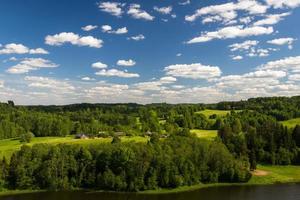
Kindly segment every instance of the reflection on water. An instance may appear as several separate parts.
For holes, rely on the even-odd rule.
[[[142,194],[103,193],[85,192],[81,191],[71,192],[48,192],[28,194],[16,195],[1,197],[0,196],[0,200],[203,200],[263,200],[300,200],[300,184],[293,184],[289,185],[282,185],[260,186],[241,186],[219,187],[208,188],[195,191],[171,194],[150,195]]]

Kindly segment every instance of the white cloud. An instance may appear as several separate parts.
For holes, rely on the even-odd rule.
[[[102,32],[116,34],[124,34],[128,33],[127,27],[119,28],[117,30],[113,30],[111,26],[109,25],[104,25],[100,28],[102,28]]]
[[[182,53],[177,53],[176,55],[177,57],[181,57],[182,55]]]
[[[102,70],[95,73],[97,75],[102,76],[106,76],[111,77],[113,76],[125,78],[132,78],[139,77],[139,74],[133,73],[128,73],[127,71],[123,71],[115,69],[105,70],[107,69],[102,69]]]
[[[274,7],[275,8],[295,8],[299,6],[300,6],[300,0],[265,0],[267,4]]]
[[[97,63],[93,63],[92,66],[94,68],[103,69],[107,68],[107,64],[105,64],[101,62],[95,62]]]
[[[101,2],[98,4],[98,8],[99,7],[101,11],[111,14],[111,15],[120,17],[123,14],[122,7],[124,7],[125,4],[114,2]]]
[[[49,54],[49,52],[41,48],[36,48],[38,49],[31,49],[29,50],[29,54]]]
[[[283,70],[287,71],[288,70],[295,71],[299,71],[300,69],[300,56],[295,56],[297,57],[287,57],[279,60],[273,61],[271,61],[265,64],[258,67],[258,69],[263,70]]]
[[[282,18],[288,16],[292,13],[288,12],[285,12],[287,13],[275,14],[267,15],[265,18],[254,23],[254,26],[256,26],[271,25],[276,24],[282,20],[284,19]]]
[[[149,13],[141,9],[141,6],[138,4],[131,4],[129,9],[127,13],[128,14],[134,18],[137,19],[143,19],[149,21],[155,20],[154,19],[155,17],[150,15]]]
[[[121,28],[118,29],[113,33],[118,34],[124,34],[128,33],[128,31],[126,27]]]
[[[170,76],[168,76],[160,78],[160,82],[166,84],[175,82],[178,80],[174,77]]]
[[[232,60],[242,60],[243,58],[244,57],[239,55],[237,56],[232,56]]]
[[[81,80],[86,81],[92,81],[96,79],[92,78],[85,76],[87,77],[82,77]]]
[[[186,0],[186,1],[179,2],[178,4],[183,6],[188,5],[192,2],[190,0]]]
[[[72,45],[83,46],[87,46],[97,48],[101,48],[103,43],[104,42],[100,39],[95,38],[92,36],[80,36],[77,34],[70,32],[62,32],[62,33],[51,35],[46,36],[45,41],[46,44],[54,46],[60,46],[64,44],[65,43],[71,43]]]
[[[95,25],[87,25],[87,26],[80,28],[85,31],[90,31],[95,29],[99,26]]]
[[[0,80],[0,88],[4,88],[4,81],[2,80]]]
[[[58,65],[48,60],[46,60],[42,58],[25,58],[25,59],[21,61],[21,62],[14,66],[13,66],[6,70],[8,73],[15,74],[19,74],[28,73],[28,72],[33,70],[37,70],[41,68],[53,68],[58,67]]]
[[[258,45],[259,41],[253,40],[247,40],[241,43],[235,43],[231,45],[229,45],[230,50],[233,51],[249,50],[252,47]]]
[[[292,81],[300,81],[300,74],[293,74],[289,76],[288,79]]]
[[[9,43],[11,44],[5,44],[4,48],[0,49],[0,54],[49,54],[49,52],[41,48],[34,49],[30,49],[22,44]]]
[[[207,42],[216,39],[225,39],[241,37],[255,36],[269,34],[273,33],[273,27],[268,27],[256,26],[243,28],[242,26],[230,26],[228,27],[222,28],[217,31],[211,32],[202,32],[200,36],[192,39],[187,42],[189,44]]]
[[[117,63],[118,66],[123,66],[128,67],[136,65],[136,62],[134,60],[130,59],[128,60],[118,60]]]
[[[288,45],[288,48],[291,49],[293,48],[293,42],[294,42],[297,40],[293,38],[278,38],[276,39],[275,39],[267,41],[267,43],[281,46],[282,45]]]
[[[172,6],[162,7],[153,6],[155,7],[153,9],[158,12],[162,14],[167,15],[171,13],[173,9]]]
[[[23,79],[27,82],[28,82],[28,87],[44,89],[49,89],[53,92],[52,93],[62,94],[73,93],[75,89],[75,87],[66,81],[57,80],[52,78],[47,77],[35,76],[27,76]]]
[[[164,72],[165,71],[167,75],[178,77],[188,78],[195,79],[207,79],[220,76],[222,72],[221,71],[219,68],[220,67],[205,65],[200,64],[202,63],[195,63],[193,64],[181,64],[171,65],[164,68]]]
[[[238,17],[237,11],[244,11],[249,13],[247,14],[262,14],[267,12],[268,6],[262,4],[256,1],[252,0],[241,0],[235,3],[231,2],[217,5],[213,5],[205,7],[199,8],[201,9],[196,10],[194,14],[185,16],[185,20],[188,21],[194,21],[198,18],[202,16],[206,16],[208,15],[213,16],[217,16],[220,18],[216,21],[221,21],[226,22],[230,21]]]
[[[145,36],[142,34],[140,34],[135,36],[129,37],[127,39],[136,41],[140,41],[145,39]]]
[[[109,25],[104,25],[100,28],[102,28],[102,32],[110,32],[112,29],[113,28]]]

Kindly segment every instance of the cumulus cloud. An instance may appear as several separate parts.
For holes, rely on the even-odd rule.
[[[112,27],[109,25],[104,25],[101,27],[103,33],[104,32],[108,32],[112,30]]]
[[[237,56],[232,56],[232,60],[242,60],[243,58],[244,57],[239,55]]]
[[[126,38],[129,40],[140,41],[145,39],[145,36],[142,34],[138,34],[140,35],[133,36]]]
[[[102,69],[102,70],[95,73],[97,75],[102,76],[113,77],[113,76],[125,78],[132,78],[139,77],[139,74],[135,73],[128,73],[127,71],[123,71],[115,69],[111,69],[107,70],[106,69]]]
[[[287,13],[276,14],[272,14],[268,15],[267,14],[265,18],[255,22],[254,25],[255,26],[271,25],[276,24],[282,20],[283,20],[283,18],[290,15],[292,13],[288,12],[285,12]]]
[[[122,7],[123,8],[125,4],[114,2],[100,2],[98,5],[99,9],[104,12],[108,13],[114,16],[120,17],[123,13]]]
[[[192,39],[187,42],[188,44],[199,43],[207,42],[216,39],[225,39],[243,37],[253,36],[264,35],[270,34],[274,32],[273,27],[267,27],[257,26],[247,27],[243,28],[242,26],[228,26],[230,27],[225,27],[213,32],[202,32],[200,36]]]
[[[136,62],[134,60],[130,59],[128,60],[118,60],[117,63],[118,66],[123,66],[128,67],[136,65]]]
[[[166,15],[171,14],[172,10],[173,10],[172,6],[162,7],[153,6],[155,7],[153,9],[161,14]]]
[[[94,81],[96,79],[89,77],[85,76],[87,77],[82,77],[81,80],[86,81]]]
[[[300,0],[265,0],[265,1],[269,6],[273,6],[275,8],[295,8],[299,6],[300,6]]]
[[[247,40],[241,43],[235,43],[231,45],[229,45],[230,50],[233,51],[249,50],[252,47],[258,45],[259,41],[255,40]]]
[[[75,89],[75,87],[66,81],[57,80],[49,77],[35,76],[27,76],[23,79],[28,83],[28,87],[38,88],[43,89],[50,89],[53,93],[64,94],[73,93]]]
[[[179,2],[178,4],[183,6],[188,5],[192,2],[190,0],[186,0],[186,1]]]
[[[8,73],[15,74],[20,74],[27,73],[30,71],[37,70],[41,68],[54,68],[59,66],[49,60],[46,60],[42,58],[25,58],[19,63],[18,64],[13,66],[6,70]]]
[[[101,62],[95,62],[97,63],[93,63],[92,66],[94,68],[103,69],[107,68],[107,64],[105,64]]]
[[[293,57],[287,57],[279,60],[273,61],[271,61],[265,64],[258,67],[258,69],[263,70],[283,70],[300,71],[300,56],[297,56]]]
[[[213,18],[214,19],[209,22],[221,21],[226,22],[230,21],[238,17],[237,11],[244,11],[248,13],[249,14],[263,14],[267,12],[268,6],[262,4],[256,1],[250,0],[241,0],[237,2],[231,2],[217,5],[213,5],[200,8],[200,9],[196,10],[194,14],[185,16],[185,20],[191,22],[202,16],[208,16]]]
[[[97,48],[101,48],[103,43],[104,42],[100,39],[95,38],[92,36],[81,36],[77,34],[70,32],[64,32],[57,34],[53,35],[49,35],[45,37],[45,43],[52,46],[60,46],[66,43],[69,43],[73,45],[82,46],[87,46]]]
[[[155,20],[154,19],[155,17],[151,15],[147,12],[141,9],[141,6],[138,4],[131,4],[128,11],[127,10],[127,14],[136,19],[143,19],[149,21]]]
[[[80,28],[85,31],[90,31],[95,29],[99,26],[95,25],[87,25],[87,26]]]
[[[124,34],[128,33],[127,27],[119,28],[117,30],[113,30],[111,26],[109,25],[104,25],[100,28],[102,28],[102,32],[116,34]]]
[[[288,48],[291,49],[293,48],[293,42],[294,42],[297,40],[293,38],[278,38],[276,39],[275,39],[267,41],[267,43],[275,45],[279,45],[280,46],[284,45],[288,45]]]
[[[22,44],[9,43],[11,44],[5,44],[4,48],[0,49],[0,54],[49,54],[49,52],[41,48],[34,49],[30,49],[24,45]]]
[[[207,79],[215,77],[219,77],[221,74],[222,73],[219,67],[215,66],[203,65],[200,63],[196,63],[192,64],[177,64],[168,66],[164,68],[164,72],[165,71],[167,75],[178,77],[196,79]]]

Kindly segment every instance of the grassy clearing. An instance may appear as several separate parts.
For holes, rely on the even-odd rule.
[[[230,114],[231,110],[216,110],[210,109],[206,109],[201,111],[195,112],[201,114],[202,114],[206,116],[208,118],[213,115],[215,115],[213,114],[217,115],[217,117],[224,117],[228,114]],[[243,110],[233,110],[236,112],[240,112]]]
[[[196,135],[198,137],[202,139],[206,139],[211,140],[215,139],[217,136],[217,130],[205,130],[197,129],[193,129],[192,128],[191,133]]]
[[[110,143],[112,140],[112,138],[105,138],[85,139],[74,139],[74,136],[68,136],[66,137],[39,137],[33,138],[31,142],[27,145],[31,146],[35,144],[45,143],[50,144],[56,145],[59,144],[74,144],[87,145],[103,143]],[[4,156],[9,159],[13,152],[19,150],[23,144],[17,139],[7,139],[5,140],[0,140],[0,159]],[[124,142],[147,142],[148,138],[136,136],[135,137],[131,137],[123,136],[125,137],[121,137],[121,141]]]
[[[260,165],[259,164],[258,169],[264,172],[266,172],[265,175],[259,176],[260,175],[255,176],[255,174],[248,183],[249,184],[256,184],[254,185],[261,184],[266,184],[283,183],[287,183],[300,182],[300,166],[274,166]]]
[[[283,124],[283,125],[288,127],[289,128],[293,128],[297,125],[300,125],[300,118],[295,118],[293,119],[292,119],[280,122]]]

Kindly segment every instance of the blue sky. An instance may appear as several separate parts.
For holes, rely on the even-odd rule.
[[[157,0],[150,1],[144,0],[129,1],[61,0],[57,1],[17,0],[1,0],[0,5],[0,101],[14,100],[18,104],[62,104],[86,102],[135,102],[142,103],[163,102],[174,103],[191,102],[195,103],[202,102],[207,103],[228,100],[238,100],[261,96],[291,96],[300,94],[300,53],[299,38],[300,0],[239,0],[235,1]]]

